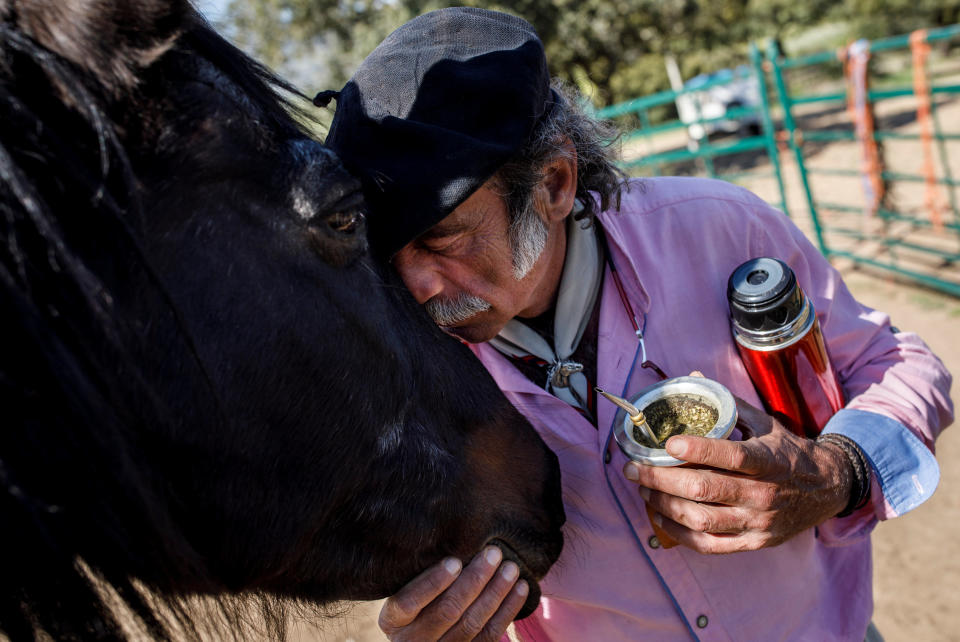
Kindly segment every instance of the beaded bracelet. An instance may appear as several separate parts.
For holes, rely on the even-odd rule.
[[[850,496],[847,506],[835,516],[844,517],[865,506],[870,496],[871,486],[871,469],[868,461],[859,446],[852,439],[836,433],[825,433],[816,438],[817,443],[830,443],[836,445],[843,451],[850,463],[853,474]]]

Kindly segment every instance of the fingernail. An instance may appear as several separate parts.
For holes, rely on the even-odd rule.
[[[650,489],[647,488],[640,485],[639,489],[639,493],[645,502],[649,502],[650,496]]]
[[[626,478],[631,481],[639,481],[639,472],[636,466],[632,463],[627,463],[624,467],[623,473]]]
[[[484,558],[487,563],[492,566],[497,566],[500,562],[502,558],[502,553],[499,548],[495,547],[489,547],[484,554]]]
[[[656,513],[653,513],[652,520],[653,524],[657,527],[662,527],[662,515],[659,513],[654,512]]]
[[[679,458],[684,456],[687,451],[687,444],[685,440],[674,438],[669,438],[665,447],[669,454]]]
[[[514,589],[518,595],[522,596],[526,596],[529,591],[529,586],[525,580],[521,580],[515,585]]]
[[[698,370],[693,370],[695,371],[692,371],[690,376],[700,377],[704,377],[703,373],[702,372]]]
[[[446,571],[451,575],[455,576],[460,572],[461,568],[461,563],[459,559],[453,558],[448,558],[444,560],[443,565]]]
[[[500,572],[502,577],[509,582],[513,582],[519,575],[519,568],[513,561],[507,561],[502,567]]]

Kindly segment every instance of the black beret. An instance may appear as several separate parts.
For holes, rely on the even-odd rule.
[[[388,257],[454,210],[526,143],[535,127],[554,102],[543,47],[531,24],[517,17],[482,9],[454,7],[423,14],[397,29],[370,54],[339,94],[336,111],[326,142],[339,155],[346,167],[361,179],[368,203],[371,246],[378,255]]]

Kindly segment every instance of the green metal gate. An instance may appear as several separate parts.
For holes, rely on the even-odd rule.
[[[803,105],[849,105],[854,89],[797,95],[790,93],[789,76],[793,71],[848,61],[853,47],[796,58],[783,58],[773,42],[766,54],[782,110],[786,139],[795,158],[811,220],[820,249],[827,257],[843,257],[906,277],[959,297],[960,279],[955,269],[960,257],[960,227],[956,191],[959,182],[953,178],[947,142],[960,140],[960,117],[953,124],[953,131],[944,131],[937,113],[940,97],[960,95],[960,84],[925,82],[922,93],[917,94],[917,75],[927,75],[927,69],[914,65],[912,85],[870,89],[867,81],[860,87],[868,107],[877,107],[884,101],[899,101],[903,106],[909,105],[920,122],[923,101],[929,104],[926,120],[927,132],[873,129],[857,131],[859,127],[803,129],[797,125],[796,112]],[[878,157],[872,167],[812,167],[805,151],[813,143],[852,142],[860,146],[861,164],[868,146],[910,140],[913,149],[903,148],[903,163],[914,167],[901,172],[885,168],[890,159]],[[869,181],[871,172],[887,197],[898,184],[923,184],[929,196],[938,193],[943,202],[918,205],[902,195],[870,201],[868,189],[859,189],[857,184]],[[862,202],[840,201],[834,194],[817,198],[816,177],[849,177],[850,195],[859,194]],[[911,34],[858,44],[859,53],[872,57],[877,53],[911,49]],[[960,39],[960,24],[913,35],[913,50],[929,43]],[[932,161],[934,143],[939,164]]]
[[[668,90],[609,106],[597,111],[596,116],[617,121],[624,133],[621,139],[625,149],[638,146],[647,147],[645,151],[623,162],[624,169],[635,175],[675,173],[677,165],[691,162],[696,164],[700,173],[716,178],[735,181],[747,178],[771,177],[776,181],[777,190],[767,198],[780,209],[788,211],[769,101],[766,75],[762,72],[763,57],[756,47],[751,47],[751,64],[732,71],[728,75],[708,79],[704,82],[678,91]],[[703,109],[704,97],[712,91],[745,80],[756,83],[757,101],[724,110],[724,114],[712,116]],[[733,141],[721,142],[706,134],[695,140],[690,131],[697,128],[707,132],[724,124],[748,121],[756,123],[755,130]],[[727,171],[717,167],[719,161],[752,152],[757,153],[769,159],[771,170],[752,171],[739,168]],[[684,100],[690,101],[693,114],[685,119],[669,119],[655,124],[651,114]]]
[[[784,184],[784,170],[795,168],[799,189],[809,216],[810,230],[825,257],[849,259],[960,297],[960,214],[951,157],[960,157],[960,105],[954,104],[960,92],[960,67],[949,68],[943,73],[929,73],[926,57],[930,43],[960,45],[960,25],[871,41],[860,41],[844,49],[785,59],[773,41],[764,54],[751,45],[750,64],[733,74],[678,91],[661,92],[601,109],[599,117],[628,120],[625,147],[647,144],[639,156],[624,163],[633,174],[672,173],[678,163],[697,164],[696,173],[739,182],[770,176],[776,189],[762,196],[791,216]],[[721,116],[712,116],[700,109],[699,98],[713,88],[743,80],[742,75],[753,76],[759,101],[730,109]],[[721,122],[751,119],[759,125],[751,135],[724,142],[705,135],[685,147],[661,143],[670,132],[683,134]],[[897,51],[912,53],[912,69],[908,81],[872,87],[875,66]],[[650,112],[681,100],[696,105],[693,116],[652,124]],[[747,152],[763,161],[761,170],[745,171],[720,167],[726,158]],[[844,85],[804,92],[794,89],[812,78],[827,78],[839,74]],[[827,145],[833,146],[834,165],[824,165],[818,160]],[[789,150],[792,163],[780,164],[779,149]],[[945,131],[940,114],[946,108],[953,114]]]

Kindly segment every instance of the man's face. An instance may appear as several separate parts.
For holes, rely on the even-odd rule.
[[[532,317],[545,312],[553,301],[559,281],[565,244],[562,224],[550,226],[545,249],[530,271],[519,280],[514,276],[513,251],[508,235],[510,219],[504,198],[487,182],[449,215],[399,251],[392,261],[405,284],[419,303],[424,304],[435,321],[448,332],[472,343],[487,341],[493,337],[515,316]]]

